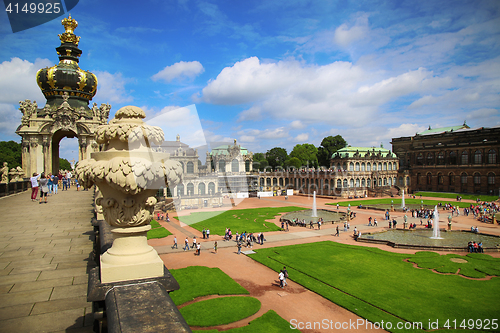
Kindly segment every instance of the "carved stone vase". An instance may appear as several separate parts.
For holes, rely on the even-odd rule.
[[[182,181],[182,168],[178,162],[169,160],[169,154],[154,152],[154,145],[160,145],[163,141],[163,131],[158,127],[148,125],[141,120],[146,117],[143,110],[134,106],[126,106],[117,111],[114,118],[106,125],[100,126],[96,132],[96,141],[103,146],[103,150],[92,154],[90,159],[80,161],[76,168],[76,175],[80,183],[87,188],[97,185],[102,195],[96,199],[96,204],[101,206],[104,219],[111,225],[114,239],[112,247],[101,256],[101,282],[104,283],[163,276],[163,263],[155,249],[147,244],[147,233],[151,228],[150,223],[156,201],[154,196],[159,188],[167,186],[173,187]]]

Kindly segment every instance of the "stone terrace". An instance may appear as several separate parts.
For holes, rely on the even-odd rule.
[[[40,204],[30,200],[31,191],[0,199],[0,332],[92,332],[92,304],[86,301],[88,279],[87,267],[93,247],[92,240],[93,228],[90,222],[92,215],[92,191],[77,191],[73,188],[48,197],[48,203]]]

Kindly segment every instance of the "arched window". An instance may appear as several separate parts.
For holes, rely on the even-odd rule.
[[[194,185],[192,183],[188,183],[187,188],[187,195],[189,196],[193,196],[194,194]]]
[[[239,172],[239,163],[237,159],[233,159],[231,163],[231,168],[232,172],[236,173]]]
[[[496,151],[492,149],[490,151],[489,149],[488,156],[488,163],[491,164],[495,164],[497,163],[496,159],[497,161]]]
[[[178,186],[177,184],[177,196],[184,196],[184,186],[183,184],[179,184]]]
[[[416,164],[419,165],[423,165],[423,154],[421,153],[419,153],[416,158]]]
[[[367,163],[366,167],[366,171],[370,172],[371,170],[371,164],[369,163]]]
[[[363,178],[361,181],[361,187],[366,187],[366,180]]]
[[[388,186],[392,186],[392,180],[389,176],[388,181]]]
[[[342,183],[341,179],[337,179],[337,186],[335,187],[340,188],[342,187]]]
[[[343,187],[346,188],[348,187],[348,181],[349,180],[345,179],[343,181]]]
[[[365,181],[367,181],[367,187],[370,188],[371,186],[371,179],[369,178]]]
[[[378,171],[382,171],[382,163],[379,162],[378,165]]]
[[[354,171],[354,164],[351,162],[349,165],[349,171]]]
[[[450,186],[451,184],[451,186],[455,184],[455,175],[453,173],[449,173],[448,176],[448,180]]]
[[[393,184],[396,185],[397,183],[397,179],[395,176],[393,179]]]
[[[347,171],[347,165],[345,161],[342,165],[342,170]]]
[[[355,167],[355,171],[360,171],[360,164],[357,162],[356,161]]]
[[[226,172],[226,164],[224,160],[220,160],[218,164],[219,164],[219,172]]]
[[[358,188],[360,187],[360,182],[359,178],[357,178],[355,183],[355,187]]]
[[[474,184],[476,185],[480,185],[481,183],[481,175],[478,173],[474,173]]]
[[[350,179],[349,183],[349,187],[353,188],[354,186],[354,180],[352,179]]]
[[[457,163],[457,156],[456,152],[453,151],[449,153],[449,164],[451,164],[456,165]]]
[[[178,162],[182,165],[181,166],[183,173],[185,172],[184,163],[182,162]]]
[[[464,164],[468,164],[468,153],[467,151],[463,151],[461,155],[461,164],[466,165]]]
[[[437,164],[440,165],[444,165],[444,153],[442,152],[440,152],[437,157]]]
[[[495,174],[493,173],[489,173],[488,176],[488,185],[494,185],[495,183]]]
[[[434,161],[434,154],[432,153],[428,153],[427,156],[427,165],[432,165],[434,164],[433,159]]]
[[[461,176],[461,184],[467,184],[467,173],[462,173]]]
[[[361,163],[361,171],[364,172],[365,170],[365,163]]]
[[[443,177],[442,173],[438,173],[437,177],[438,179],[438,183],[439,185],[443,185],[444,181],[444,177]]]
[[[482,152],[480,150],[476,150],[474,154],[474,164],[482,164]]]
[[[245,162],[245,172],[250,172],[250,162],[251,161],[247,160]]]
[[[379,178],[378,181],[378,186],[382,186],[382,178]]]
[[[385,161],[383,164],[383,170],[386,171],[387,171],[387,164]]]
[[[403,177],[399,177],[399,186],[404,186],[403,181]]]
[[[420,182],[421,174],[419,173],[417,173],[416,178],[416,184],[420,184]]]
[[[387,186],[387,179],[385,178],[383,178],[383,186]]]
[[[203,183],[199,183],[198,188],[198,194],[201,195],[205,195],[205,184]]]
[[[188,162],[186,166],[187,168],[186,172],[189,174],[193,174],[194,172],[194,166],[193,162]]]
[[[208,192],[210,195],[214,195],[216,192],[215,188],[215,184],[212,182],[211,181],[208,185]]]
[[[341,166],[340,163],[337,163],[337,170],[341,170]]]
[[[431,173],[427,173],[426,177],[427,181],[427,185],[431,185],[432,183],[432,177]]]
[[[392,164],[390,161],[388,164],[388,170],[391,171],[392,171]]]

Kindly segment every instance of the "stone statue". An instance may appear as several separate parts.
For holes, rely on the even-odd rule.
[[[1,183],[8,183],[9,181],[8,175],[9,173],[8,163],[4,161],[2,169],[0,169],[1,173]]]
[[[29,125],[29,119],[33,116],[31,115],[36,114],[38,106],[35,100],[33,103],[29,100],[24,100],[26,101],[21,101],[19,102],[20,106],[19,109],[22,113],[23,115],[21,121],[23,126],[24,125]]]
[[[98,106],[97,107],[97,103],[94,102],[92,106],[92,113],[94,117],[99,118],[100,118],[100,110]]]
[[[99,109],[100,123],[102,124],[106,124],[108,119],[111,107],[111,105],[103,103],[102,103]]]

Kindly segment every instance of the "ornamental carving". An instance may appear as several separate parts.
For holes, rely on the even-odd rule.
[[[38,107],[36,101],[32,102],[29,100],[24,100],[26,101],[21,101],[19,102],[20,106],[19,109],[22,113],[23,115],[21,121],[22,125],[27,126],[29,126],[29,119],[34,115],[36,115],[37,109]]]
[[[182,182],[182,169],[180,163],[170,160],[168,154],[154,152],[150,144],[160,145],[163,141],[163,131],[158,127],[146,125],[142,120],[145,116],[144,111],[138,107],[128,106],[120,109],[108,125],[99,126],[96,135],[97,143],[104,145],[105,151],[92,154],[92,158],[80,161],[77,166],[75,172],[80,183],[86,188],[96,184],[102,193],[102,198],[98,198],[96,203],[102,207],[104,217],[109,224],[116,227],[135,227],[144,225],[150,222],[156,200],[153,196],[159,188],[167,186],[172,188]]]

